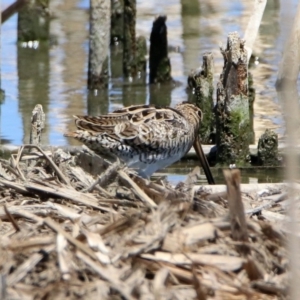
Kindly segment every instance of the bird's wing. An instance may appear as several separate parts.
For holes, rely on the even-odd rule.
[[[185,117],[176,110],[169,108],[161,108],[145,105],[141,105],[137,106],[132,106],[117,110],[107,115],[92,117],[94,116],[75,116],[75,122],[78,129],[82,131],[87,131],[93,136],[104,135],[128,145],[133,144],[136,148],[140,145],[150,145],[150,143],[154,146],[163,140],[170,140],[178,138],[178,135],[188,134]]]

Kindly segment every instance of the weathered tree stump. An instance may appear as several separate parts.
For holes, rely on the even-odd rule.
[[[263,135],[259,138],[258,147],[258,159],[260,163],[264,166],[278,166],[279,163],[278,158],[278,135],[274,132],[268,129],[267,129]]]
[[[203,56],[203,64],[201,69],[196,71],[191,72],[188,78],[188,84],[194,91],[195,95],[196,105],[201,109],[203,113],[203,117],[200,128],[199,133],[201,138],[201,142],[205,144],[211,144],[212,140],[211,136],[215,122],[214,123],[213,104],[213,93],[214,89],[213,84],[213,78],[214,70],[213,57],[212,53],[205,53]]]
[[[123,72],[125,77],[136,77],[137,73],[136,62],[136,52],[137,48],[136,43],[136,33],[135,29],[136,21],[136,0],[124,0],[124,30],[123,53]]]
[[[45,113],[43,112],[43,108],[41,104],[37,104],[34,108],[32,112],[31,123],[31,127],[29,144],[37,145],[38,146],[40,145],[42,132],[45,126]]]
[[[90,26],[89,49],[88,76],[88,88],[91,90],[96,90],[106,88],[108,84],[108,57],[110,41],[110,32],[111,0],[90,0]]]
[[[119,41],[123,41],[124,37],[124,0],[111,0],[111,43],[118,43]]]
[[[50,17],[48,8],[49,6],[49,0],[34,0],[32,1],[28,1],[24,7],[19,11],[18,16],[18,42],[22,42],[47,41],[49,40],[49,27]]]
[[[149,79],[150,83],[167,82],[171,80],[171,66],[170,61],[168,57],[168,48],[167,35],[166,16],[159,16],[154,20],[150,38],[150,57],[149,59],[150,75]]]
[[[217,102],[215,111],[216,115],[216,120],[217,160],[218,164],[225,165],[231,164],[242,165],[249,159],[250,127],[249,105],[248,92],[248,75],[247,52],[244,46],[244,42],[239,37],[237,31],[229,34],[226,49],[221,49],[224,59],[224,65],[222,74],[220,75],[220,79],[217,85]]]

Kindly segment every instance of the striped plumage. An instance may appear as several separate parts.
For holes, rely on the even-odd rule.
[[[163,168],[175,162],[188,152],[193,144],[200,125],[202,114],[201,110],[193,104],[183,102],[174,108],[161,108],[149,105],[139,105],[127,107],[120,109],[108,114],[95,117],[91,116],[75,116],[75,123],[78,129],[76,132],[66,134],[66,136],[73,137],[79,140],[100,155],[116,156],[126,163],[129,167],[136,168],[141,176],[148,177],[152,175],[156,170]]]

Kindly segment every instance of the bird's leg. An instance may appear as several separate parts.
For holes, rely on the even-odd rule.
[[[204,170],[208,183],[212,185],[213,184],[215,184],[215,182],[212,174],[207,160],[205,155],[203,151],[203,149],[198,136],[195,139],[193,146],[200,161],[200,163],[201,165]]]

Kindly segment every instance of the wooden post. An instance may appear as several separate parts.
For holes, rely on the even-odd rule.
[[[237,165],[243,165],[249,158],[250,128],[249,103],[248,94],[248,73],[247,52],[244,46],[244,41],[241,40],[237,32],[233,32],[228,35],[228,40],[226,49],[221,49],[224,59],[224,67],[217,86],[216,123],[217,162],[222,165],[226,165],[234,163]]]
[[[44,114],[42,105],[38,104],[37,104],[32,112],[31,123],[31,127],[29,144],[37,145],[38,146],[40,145],[42,132],[45,126],[45,114]]]
[[[248,238],[247,225],[244,210],[244,206],[242,200],[240,186],[240,172],[237,168],[232,170],[224,170],[223,172],[227,187],[227,197],[229,208],[231,228],[231,233],[233,240],[247,242]],[[245,245],[237,248],[244,253],[246,253],[250,250]]]
[[[108,57],[110,42],[110,28],[111,4],[111,0],[90,0],[90,27],[89,50],[88,77],[88,88],[91,90],[96,90],[106,88],[108,84]]]
[[[201,69],[191,73],[188,78],[188,83],[189,87],[193,88],[195,93],[195,97],[197,106],[201,109],[203,113],[203,117],[200,128],[199,132],[201,139],[201,143],[205,144],[209,144],[213,143],[211,135],[215,124],[214,119],[215,119],[213,111],[213,93],[214,89],[213,84],[214,66],[213,61],[213,57],[212,53],[205,53],[203,56],[203,64]]]
[[[123,72],[125,77],[136,77],[137,73],[136,62],[136,49],[137,51],[136,42],[136,33],[135,29],[136,21],[136,0],[124,0],[124,32],[123,55]]]
[[[171,66],[170,61],[168,57],[168,52],[167,31],[167,27],[165,23],[167,18],[166,16],[159,16],[154,20],[150,38],[150,57],[149,59],[150,75],[149,79],[151,83],[163,82],[167,82],[171,80]]]

